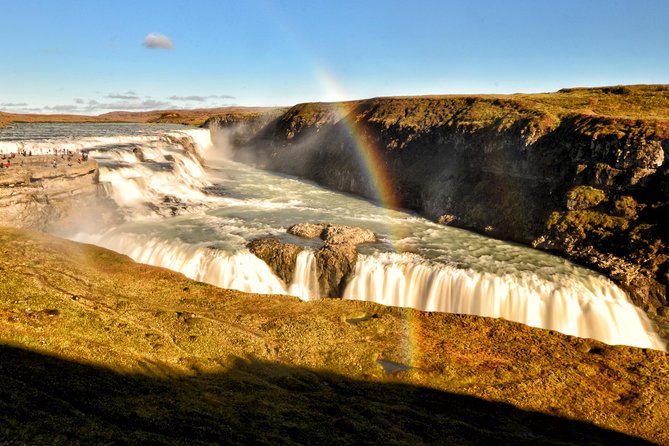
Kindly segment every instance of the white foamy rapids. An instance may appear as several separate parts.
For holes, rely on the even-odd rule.
[[[188,129],[182,131],[169,133],[172,135],[179,137],[185,134],[193,140],[196,146],[196,150],[199,152],[197,153],[205,158],[207,154],[212,148],[213,146],[210,129]]]
[[[316,262],[313,251],[309,250],[303,250],[297,256],[295,269],[292,281],[288,288],[287,294],[296,296],[305,301],[316,300],[320,298],[319,284],[317,275]]]
[[[125,145],[131,144],[142,145],[147,142],[156,140],[158,137],[154,135],[145,135],[137,136],[125,135],[123,136],[76,137],[66,138],[40,139],[32,140],[0,141],[0,153],[19,153],[24,150],[30,152],[34,155],[45,155],[60,154],[64,151],[77,152],[88,150],[94,150],[101,147]]]
[[[620,344],[665,351],[665,345],[652,330],[650,321],[642,311],[629,302],[624,292],[603,276],[584,279],[570,276],[556,277],[550,282],[528,273],[498,275],[426,263],[416,256],[389,254],[379,254],[372,256],[359,256],[353,278],[347,286],[344,295],[346,299],[371,301],[387,305],[423,310],[476,315],[501,318],[580,337],[596,339],[609,344]]]
[[[99,163],[99,178],[101,183],[108,183],[112,185],[111,196],[119,206],[133,206],[142,205],[147,202],[159,202],[163,197],[168,196],[178,197],[181,201],[190,202],[199,202],[206,201],[210,198],[200,189],[210,184],[202,178],[202,171],[197,161],[185,156],[174,155],[174,161],[168,165],[163,166],[137,162],[118,164]]]
[[[123,139],[116,144],[96,148],[89,151],[90,156],[99,161],[100,182],[112,184],[111,196],[118,205],[134,207],[150,202],[161,202],[166,196],[177,197],[180,202],[190,203],[211,201],[209,196],[201,190],[212,184],[205,179],[205,170],[195,155],[169,138],[150,136],[138,138],[135,144],[129,144]],[[207,139],[202,136],[200,131],[189,130],[170,134],[173,136],[198,138],[193,140],[197,151],[201,150],[200,142],[207,145]],[[133,150],[140,150],[145,162],[140,162]]]

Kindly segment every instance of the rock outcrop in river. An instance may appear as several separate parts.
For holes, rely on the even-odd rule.
[[[293,225],[286,231],[290,234],[309,239],[320,238],[324,244],[314,252],[320,291],[320,295],[326,297],[341,297],[351,274],[354,270],[358,254],[356,248],[358,244],[376,242],[376,236],[371,230],[334,224],[314,224],[307,223]],[[275,239],[257,239],[248,244],[249,250],[269,265],[276,274],[286,283],[291,283],[295,268],[297,256],[303,248],[293,244],[281,242]]]
[[[666,312],[669,277],[669,238],[665,218],[669,211],[669,86],[633,86],[592,89],[568,89],[553,94],[467,97],[459,96],[382,98],[342,103],[298,104],[262,128],[246,136],[236,150],[235,158],[270,169],[304,177],[334,189],[374,199],[380,198],[444,223],[549,250],[605,273],[628,291],[635,303],[650,312]],[[389,180],[379,191],[379,176]],[[212,119],[210,126],[226,124]]]

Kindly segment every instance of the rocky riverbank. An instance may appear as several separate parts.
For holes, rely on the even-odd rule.
[[[303,302],[289,296],[262,296],[220,289],[187,279],[181,274],[132,262],[129,258],[95,246],[70,242],[41,233],[0,227],[2,285],[0,289],[0,374],[3,396],[0,400],[0,442],[6,444],[78,443],[241,444],[313,443],[326,444],[426,444],[447,443],[470,444],[669,444],[666,421],[669,405],[668,353],[604,344],[496,319],[424,312],[337,299]]]
[[[342,103],[299,104],[259,129],[249,125],[246,137],[236,137],[235,158],[274,170],[304,177],[337,190],[377,199],[380,185],[372,181],[381,171],[390,182],[382,187],[395,204],[441,222],[552,251],[604,273],[626,289],[635,303],[650,313],[667,314],[667,286],[669,282],[669,236],[664,215],[669,215],[669,86],[632,86],[594,89],[575,89],[542,95],[417,97],[413,98],[382,98]],[[215,128],[245,128],[238,123],[213,117],[206,125]]]
[[[5,225],[42,230],[52,232],[74,232],[100,225],[109,225],[116,220],[113,204],[105,199],[106,194],[98,183],[97,165],[94,160],[79,161],[76,156],[45,155],[27,156],[18,155],[13,158],[8,157],[4,162],[10,161],[10,166],[0,169],[0,220]]]

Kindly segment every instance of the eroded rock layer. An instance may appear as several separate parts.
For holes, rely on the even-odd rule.
[[[80,162],[76,160],[51,156],[19,156],[9,159],[11,165],[0,170],[0,222],[5,225],[55,232],[76,232],[81,229],[109,225],[119,217],[114,215],[112,203],[105,199],[105,191],[98,182],[97,164],[91,160]]]

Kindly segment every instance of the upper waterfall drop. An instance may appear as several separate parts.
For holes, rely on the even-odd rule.
[[[200,155],[206,158],[207,153],[213,148],[213,145],[211,133],[209,129],[189,129],[177,132],[178,135],[185,134],[192,139],[196,146],[196,149]]]

